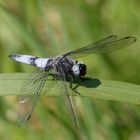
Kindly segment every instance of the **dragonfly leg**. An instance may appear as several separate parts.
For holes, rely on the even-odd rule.
[[[75,94],[76,95],[80,95],[81,96],[79,92],[77,91],[77,87],[78,88],[80,84],[75,85],[74,81],[74,77],[72,77],[71,80],[70,84],[70,88]]]

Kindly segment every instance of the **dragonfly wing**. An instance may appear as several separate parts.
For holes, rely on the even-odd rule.
[[[65,76],[64,71],[60,65],[59,67],[59,75],[61,82],[62,80],[62,86],[64,87],[62,87],[64,90],[65,94],[64,95],[66,103],[68,109],[70,114],[71,114],[71,117],[73,121],[75,126],[76,126],[77,129],[78,127],[78,123],[77,118],[73,104],[73,102],[69,95],[69,90],[67,86]]]
[[[38,70],[36,71],[34,71],[28,78],[24,83],[22,89],[21,87],[21,91],[19,95],[19,107],[18,122],[19,126],[20,126],[26,122],[28,120],[29,120],[35,107],[41,92],[44,85],[47,79],[48,75],[48,73],[44,71]]]
[[[117,39],[117,36],[110,36],[101,40],[86,46],[82,48],[80,48],[76,50],[69,52],[65,54],[64,55],[64,56],[68,56],[76,58],[88,55],[88,54],[97,53],[101,53],[112,52],[123,48],[128,46],[132,44],[136,41],[136,38],[134,37],[126,37],[119,39]]]

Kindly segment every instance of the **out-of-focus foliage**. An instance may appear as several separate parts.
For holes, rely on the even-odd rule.
[[[130,47],[113,53],[100,55],[91,55],[85,58],[80,59],[87,64],[88,70],[87,75],[100,79],[107,79],[131,82],[132,83],[140,84],[140,77],[139,73],[140,69],[139,54],[140,49],[139,45],[140,29],[140,16],[139,11],[140,3],[136,0],[131,1],[125,0],[118,0],[114,1],[108,0],[73,0],[69,1],[59,0],[54,1],[52,0],[44,1],[46,0],[17,0],[7,1],[1,0],[0,3],[0,64],[0,73],[13,72],[29,72],[33,69],[28,66],[11,61],[7,56],[12,53],[27,54],[43,57],[47,57],[65,53],[65,52],[84,46],[104,37],[114,34],[121,36],[134,36],[138,39],[136,43]],[[75,102],[81,130],[80,133],[74,128],[70,120],[69,115],[64,106],[65,106],[60,97],[53,97],[41,98],[31,121],[23,127],[19,128],[16,124],[16,114],[17,100],[12,96],[0,98],[0,139],[9,140],[47,139],[51,140],[56,139],[72,139],[105,140],[135,140],[140,139],[139,130],[140,132],[140,108],[137,106],[129,103],[99,100],[90,98],[75,98]]]

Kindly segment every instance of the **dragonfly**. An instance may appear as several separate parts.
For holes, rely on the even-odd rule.
[[[75,78],[76,78],[80,79],[86,75],[87,70],[87,66],[83,62],[76,60],[80,57],[82,57],[91,54],[98,54],[116,51],[131,45],[135,42],[136,42],[136,38],[134,37],[129,36],[121,38],[118,38],[117,35],[112,35],[107,37],[83,47],[58,56],[46,58],[42,58],[30,55],[14,54],[9,55],[9,57],[15,61],[16,61],[34,66],[38,70],[32,73],[24,83],[19,94],[19,124],[20,126],[30,119],[37,103],[43,88],[51,72],[53,71],[53,73],[57,74],[59,78],[61,81],[63,90],[67,104],[68,104],[72,119],[77,128],[78,124],[74,106],[71,98],[69,92],[71,88],[72,90],[72,85]],[[70,77],[70,85],[69,87],[66,83],[66,77]]]

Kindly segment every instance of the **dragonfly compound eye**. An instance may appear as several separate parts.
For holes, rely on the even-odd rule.
[[[84,76],[86,73],[86,65],[84,64],[79,64],[80,76]]]

